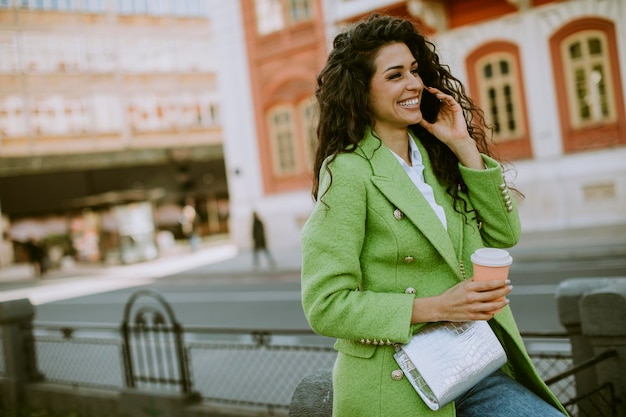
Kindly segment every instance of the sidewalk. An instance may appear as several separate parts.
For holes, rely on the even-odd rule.
[[[188,246],[182,246],[163,254],[160,258],[150,261],[126,265],[74,264],[59,270],[53,270],[42,279],[35,278],[29,265],[18,264],[0,269],[0,301],[26,297],[36,304],[105,291],[148,284],[161,277],[202,267],[202,273],[213,274],[217,276],[267,277],[288,275],[297,278],[300,271],[301,255],[299,247],[271,251],[277,262],[276,268],[269,268],[261,256],[261,267],[254,269],[251,250],[240,250],[227,240],[206,243],[194,253]],[[509,250],[516,262],[529,262],[589,258],[610,256],[626,258],[626,223],[625,225],[561,231],[524,233],[518,245]]]
[[[34,282],[45,282],[54,280],[84,277],[109,276],[114,273],[116,274],[123,270],[141,272],[146,272],[150,270],[160,271],[164,268],[178,272],[202,266],[208,271],[227,275],[238,274],[266,274],[292,272],[300,272],[301,257],[299,249],[293,250],[273,251],[272,254],[276,261],[276,268],[268,268],[265,258],[261,255],[261,264],[257,270],[253,266],[253,258],[251,250],[239,250],[228,239],[203,244],[201,248],[194,252],[187,246],[181,245],[162,253],[158,259],[126,265],[114,264],[105,265],[97,263],[68,263],[61,268],[51,270],[42,278],[34,277],[32,267],[26,263],[13,264],[0,269],[0,291],[9,284],[17,286],[21,283]]]
[[[202,274],[216,277],[239,276],[246,278],[284,276],[299,278],[301,257],[299,250],[273,251],[277,266],[271,268],[261,259],[260,268],[254,268],[252,252],[248,250],[240,250],[228,240],[221,240],[204,243],[200,249],[193,251],[185,244],[163,253],[158,259],[127,265],[110,265],[79,263],[67,265],[60,269],[52,270],[42,278],[35,278],[29,264],[16,264],[0,269],[0,302],[14,299],[29,298],[32,304],[36,305],[113,290],[147,285],[160,278],[186,271],[202,268]]]

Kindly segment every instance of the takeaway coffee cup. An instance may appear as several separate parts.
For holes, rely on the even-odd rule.
[[[506,250],[493,248],[479,248],[471,255],[471,259],[473,266],[473,280],[477,281],[496,280],[504,280],[508,279],[509,269],[512,262],[512,258]],[[495,313],[502,311],[500,309],[494,312]],[[497,300],[503,300],[503,298]]]

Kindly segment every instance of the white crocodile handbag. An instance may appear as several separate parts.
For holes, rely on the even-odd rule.
[[[484,378],[502,367],[507,361],[506,353],[489,325],[486,321],[470,321],[466,322],[442,322],[428,327],[414,335],[411,341],[406,344],[397,346],[394,356],[405,375],[430,409],[437,410],[463,395]]]

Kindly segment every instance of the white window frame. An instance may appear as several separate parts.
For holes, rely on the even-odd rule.
[[[12,32],[2,32],[0,35],[0,73],[15,73],[19,72],[18,47],[18,39],[16,33]]]
[[[264,35],[282,30],[286,25],[284,17],[283,4],[281,0],[255,0],[255,16],[258,35]]]
[[[311,0],[287,0],[289,13],[290,18],[293,23],[310,20],[313,15],[312,9],[313,5]]]
[[[94,133],[99,134],[118,132],[122,131],[123,123],[122,124],[121,100],[117,94],[101,93],[102,92],[94,94],[91,98],[91,104],[90,106],[93,112],[93,122],[92,124]]]
[[[7,117],[0,117],[0,137],[22,137],[27,135],[28,130],[27,126],[26,105],[23,97],[15,95],[4,97],[3,101],[0,97],[0,116],[4,115]]]
[[[294,107],[287,105],[279,105],[270,109],[267,115],[267,119],[269,130],[269,138],[273,155],[273,169],[275,175],[281,177],[293,175],[299,173],[299,163],[296,143],[295,114]],[[279,120],[277,124],[276,117],[283,118],[287,116],[287,120]]]
[[[519,75],[517,69],[516,56],[508,52],[498,51],[484,56],[477,60],[475,69],[478,79],[480,101],[484,110],[487,123],[493,126],[493,142],[498,143],[509,140],[521,139],[526,133],[524,123],[524,110],[522,105]],[[500,69],[500,62],[507,62],[509,70],[507,74],[501,74]],[[487,65],[491,65],[493,69],[492,76],[488,79],[484,71]],[[497,122],[494,118],[494,106],[499,117]],[[495,91],[495,103],[491,95],[489,91]],[[514,122],[515,127],[511,129],[510,122]],[[506,87],[510,89],[508,96],[505,91]],[[512,105],[512,110],[507,109]],[[504,101],[509,97],[510,101]]]
[[[566,37],[560,44],[568,102],[568,106],[571,123],[574,128],[584,128],[608,122],[613,122],[617,119],[615,99],[613,91],[614,85],[612,77],[610,58],[608,51],[608,40],[605,32],[598,30],[583,30]],[[603,54],[596,56],[592,56],[588,49],[588,41],[594,38],[599,39]],[[593,74],[599,66],[602,70],[603,92],[600,87],[593,79]],[[577,42],[581,47],[581,57],[571,58],[570,49]],[[576,73],[584,75],[582,86],[577,80]],[[584,105],[589,111],[588,117],[582,114]],[[580,93],[586,94],[581,98]],[[604,103],[605,112],[602,108]]]
[[[316,128],[317,124],[316,103],[313,96],[300,101],[298,105],[302,131],[301,136],[303,139],[308,169],[312,169],[314,161],[317,138]]]

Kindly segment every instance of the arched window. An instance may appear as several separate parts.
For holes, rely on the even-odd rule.
[[[268,114],[268,122],[271,146],[273,151],[273,171],[277,177],[296,174],[298,171],[298,163],[296,146],[295,141],[295,133],[294,112],[291,106],[282,105],[272,108]]]
[[[594,18],[586,18],[568,24],[555,33],[550,40],[551,52],[554,63],[554,74],[564,148],[565,152],[571,152],[608,147],[626,143],[626,122],[624,114],[623,96],[619,69],[614,26],[610,21]]]
[[[493,128],[492,140],[497,150],[498,154],[506,159],[515,159],[530,158],[532,154],[528,130],[523,83],[520,70],[518,49],[516,45],[505,42],[493,42],[479,48],[469,55],[466,62],[469,79],[469,85],[473,98],[484,111],[487,123]]]
[[[562,42],[561,46],[562,58],[564,63],[566,83],[571,120],[574,127],[582,127],[604,122],[615,120],[615,102],[612,89],[606,89],[613,84],[609,67],[609,58],[605,51],[607,51],[607,44],[606,35],[599,31],[583,31],[571,35]]]

